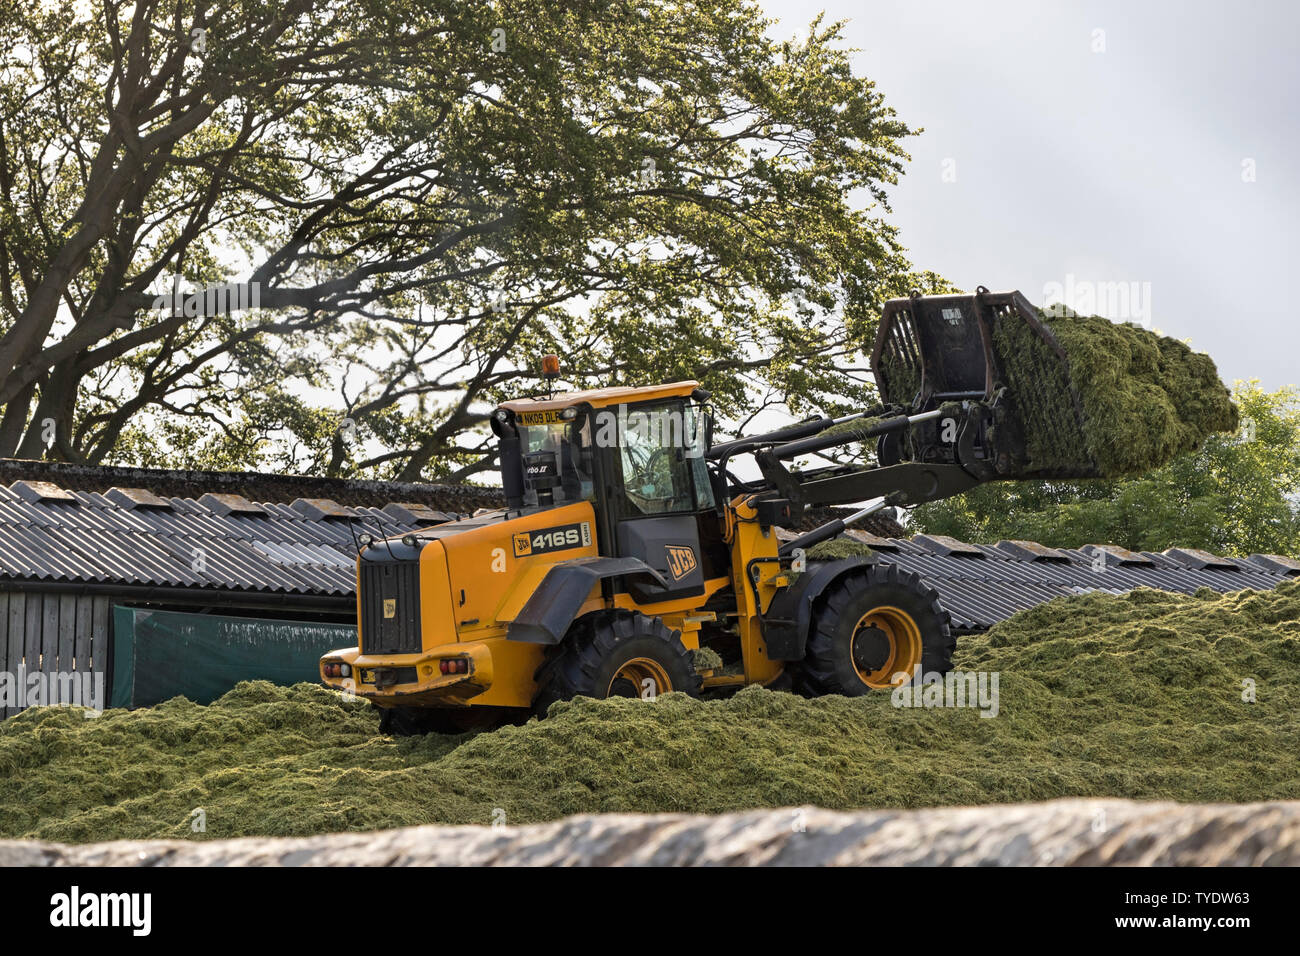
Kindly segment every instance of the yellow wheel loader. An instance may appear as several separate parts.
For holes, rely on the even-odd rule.
[[[714,444],[707,392],[692,380],[642,388],[618,387],[506,401],[489,418],[497,436],[505,507],[383,540],[361,538],[357,566],[359,646],[328,653],[320,663],[325,684],[371,700],[382,709],[385,732],[452,731],[545,713],[550,703],[574,697],[649,697],[674,691],[693,695],[756,683],[809,693],[863,694],[950,669],[955,642],[936,593],[917,578],[870,554],[826,561],[810,560],[806,551],[877,510],[945,498],[987,480],[1022,477],[1024,435],[1035,427],[1078,427],[1078,421],[1040,423],[1041,411],[1023,415],[1006,387],[990,334],[997,322],[1022,322],[1051,344],[1051,334],[1022,295],[981,290],[973,295],[903,297],[887,302],[871,359],[883,405],[838,419],[820,418],[764,434]],[[872,443],[877,461],[792,472],[784,463],[837,445]],[[783,543],[775,528],[797,526],[808,506],[862,504],[861,508]],[[728,465],[740,455],[753,456],[762,478],[740,481]],[[1059,417],[1078,405],[1067,400],[1049,405]],[[553,379],[559,362],[548,355],[542,371]],[[1091,464],[1082,460],[1072,474],[1089,475]]]

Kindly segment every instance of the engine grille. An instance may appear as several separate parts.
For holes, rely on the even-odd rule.
[[[419,653],[422,649],[420,622],[419,560],[398,561],[363,561],[360,569],[361,607],[361,625],[360,646],[363,654]]]

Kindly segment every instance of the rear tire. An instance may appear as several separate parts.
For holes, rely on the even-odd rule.
[[[574,622],[561,643],[552,648],[536,676],[539,689],[534,702],[535,713],[543,717],[553,702],[580,696],[602,699],[613,696],[648,697],[671,692],[683,692],[691,696],[699,696],[703,678],[694,670],[693,657],[681,641],[679,632],[669,629],[661,619],[626,610],[590,614]]]
[[[811,695],[833,694],[860,696],[875,690],[888,690],[914,681],[918,667],[921,675],[950,671],[956,641],[951,632],[948,613],[940,607],[937,592],[922,582],[919,576],[887,564],[874,564],[840,578],[820,596],[814,608],[805,659],[797,675],[801,691]]]

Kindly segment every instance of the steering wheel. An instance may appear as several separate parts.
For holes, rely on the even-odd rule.
[[[656,498],[652,495],[645,494],[643,490],[648,484],[653,490],[658,490],[654,477],[658,469],[661,457],[665,458],[674,450],[669,448],[659,448],[650,454],[644,465],[631,476],[627,483],[626,489],[628,493],[644,501],[659,500],[671,502],[675,499],[675,495],[671,495],[666,498]]]

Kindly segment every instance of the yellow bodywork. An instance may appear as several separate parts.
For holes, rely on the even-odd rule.
[[[725,539],[732,552],[732,582],[736,596],[738,628],[741,640],[744,665],[743,677],[725,677],[706,680],[706,686],[717,686],[729,683],[767,683],[779,676],[783,669],[783,663],[770,660],[761,632],[761,617],[780,588],[790,583],[788,577],[782,574],[777,559],[779,545],[773,528],[762,529],[748,497],[736,498],[726,510],[727,526]]]
[[[534,691],[533,673],[541,663],[545,648],[535,644],[507,641],[506,630],[551,565],[559,561],[597,554],[594,533],[589,544],[535,556],[515,554],[514,536],[560,524],[587,522],[593,528],[595,515],[590,503],[582,502],[509,520],[494,522],[455,533],[455,521],[438,527],[453,533],[425,542],[419,556],[419,578],[422,650],[420,654],[365,656],[358,646],[324,656],[322,664],[338,661],[351,665],[352,679],[321,677],[329,684],[381,703],[463,705],[471,700],[476,705],[528,707]],[[379,668],[416,667],[418,680],[379,688],[361,679],[362,672]],[[468,658],[470,670],[465,674],[441,674],[440,660]],[[358,580],[358,622],[360,615],[360,584]]]
[[[385,705],[531,707],[537,689],[534,674],[545,657],[546,646],[507,639],[507,629],[555,563],[598,554],[594,506],[584,501],[457,530],[458,521],[436,526],[418,554],[422,652],[414,654],[363,655],[357,646],[324,655],[320,669],[324,683]],[[735,591],[735,625],[743,646],[743,674],[705,676],[705,687],[770,682],[782,673],[783,664],[769,659],[761,632],[760,619],[779,589],[789,583],[777,560],[778,542],[773,529],[762,529],[749,499],[742,496],[723,509],[724,538],[731,552],[731,576],[704,580],[703,594],[659,603],[639,604],[626,592],[607,599],[597,583],[576,616],[603,609],[623,608],[662,618],[669,628],[680,631],[684,646],[698,649],[701,626],[719,616],[702,608],[719,591],[729,586]],[[548,423],[565,408],[581,403],[596,407],[692,394],[698,383],[690,381],[649,388],[612,388],[503,403],[525,423]],[[584,524],[592,530],[585,542],[535,555],[523,543],[535,532],[558,526]],[[363,678],[377,669],[415,668],[415,679],[381,687]],[[441,673],[442,660],[466,660],[466,673]],[[325,677],[325,664],[349,664],[350,677]],[[358,622],[361,616],[361,583],[358,577]]]
[[[486,525],[426,542],[419,556],[420,573],[422,653],[366,656],[356,646],[330,653],[322,659],[322,681],[384,705],[482,706],[529,707],[537,690],[533,677],[547,650],[543,645],[507,640],[507,628],[556,562],[597,554],[596,542],[536,556],[516,556],[511,543],[515,535],[561,524],[595,522],[591,503],[582,502]],[[705,677],[705,687],[769,682],[781,674],[784,665],[767,657],[759,618],[781,586],[787,583],[776,561],[778,543],[773,530],[762,531],[748,502],[739,498],[728,510],[727,542],[732,551],[733,577],[706,579],[703,595],[652,604],[638,604],[626,593],[606,599],[596,585],[578,615],[605,608],[626,608],[662,618],[669,627],[680,631],[686,648],[698,648],[701,624],[717,619],[714,613],[699,610],[715,593],[731,584],[736,593],[737,627],[742,641],[744,670],[742,674]],[[363,673],[380,668],[415,667],[418,680],[380,688],[360,678]],[[440,660],[468,659],[468,673],[441,674]],[[324,663],[347,663],[353,672],[349,678],[324,677]],[[746,580],[752,562],[757,576],[756,588]]]
[[[447,535],[424,543],[419,559],[422,653],[364,656],[358,647],[337,650],[322,658],[322,680],[329,685],[387,705],[417,705],[529,707],[537,690],[533,675],[542,662],[546,649],[543,645],[507,640],[507,629],[554,563],[597,554],[595,536],[588,545],[534,556],[515,556],[514,535],[564,524],[587,522],[594,526],[594,510],[589,502],[580,502]],[[722,577],[704,581],[704,595],[650,604],[637,604],[625,593],[606,600],[597,584],[577,615],[619,606],[662,618],[668,626],[681,631],[684,646],[696,649],[701,624],[715,616],[697,611],[712,595],[733,582]],[[362,674],[380,668],[415,667],[418,679],[381,688],[361,679]],[[780,666],[764,660],[750,677],[750,665],[745,666],[747,680],[768,680],[780,673]],[[466,674],[441,674],[440,660],[467,658],[470,667]],[[348,678],[324,677],[325,663],[347,663],[353,672]],[[761,646],[756,617],[751,622],[746,646]],[[768,544],[773,555],[776,547],[774,535]],[[454,531],[455,522],[438,527]]]

